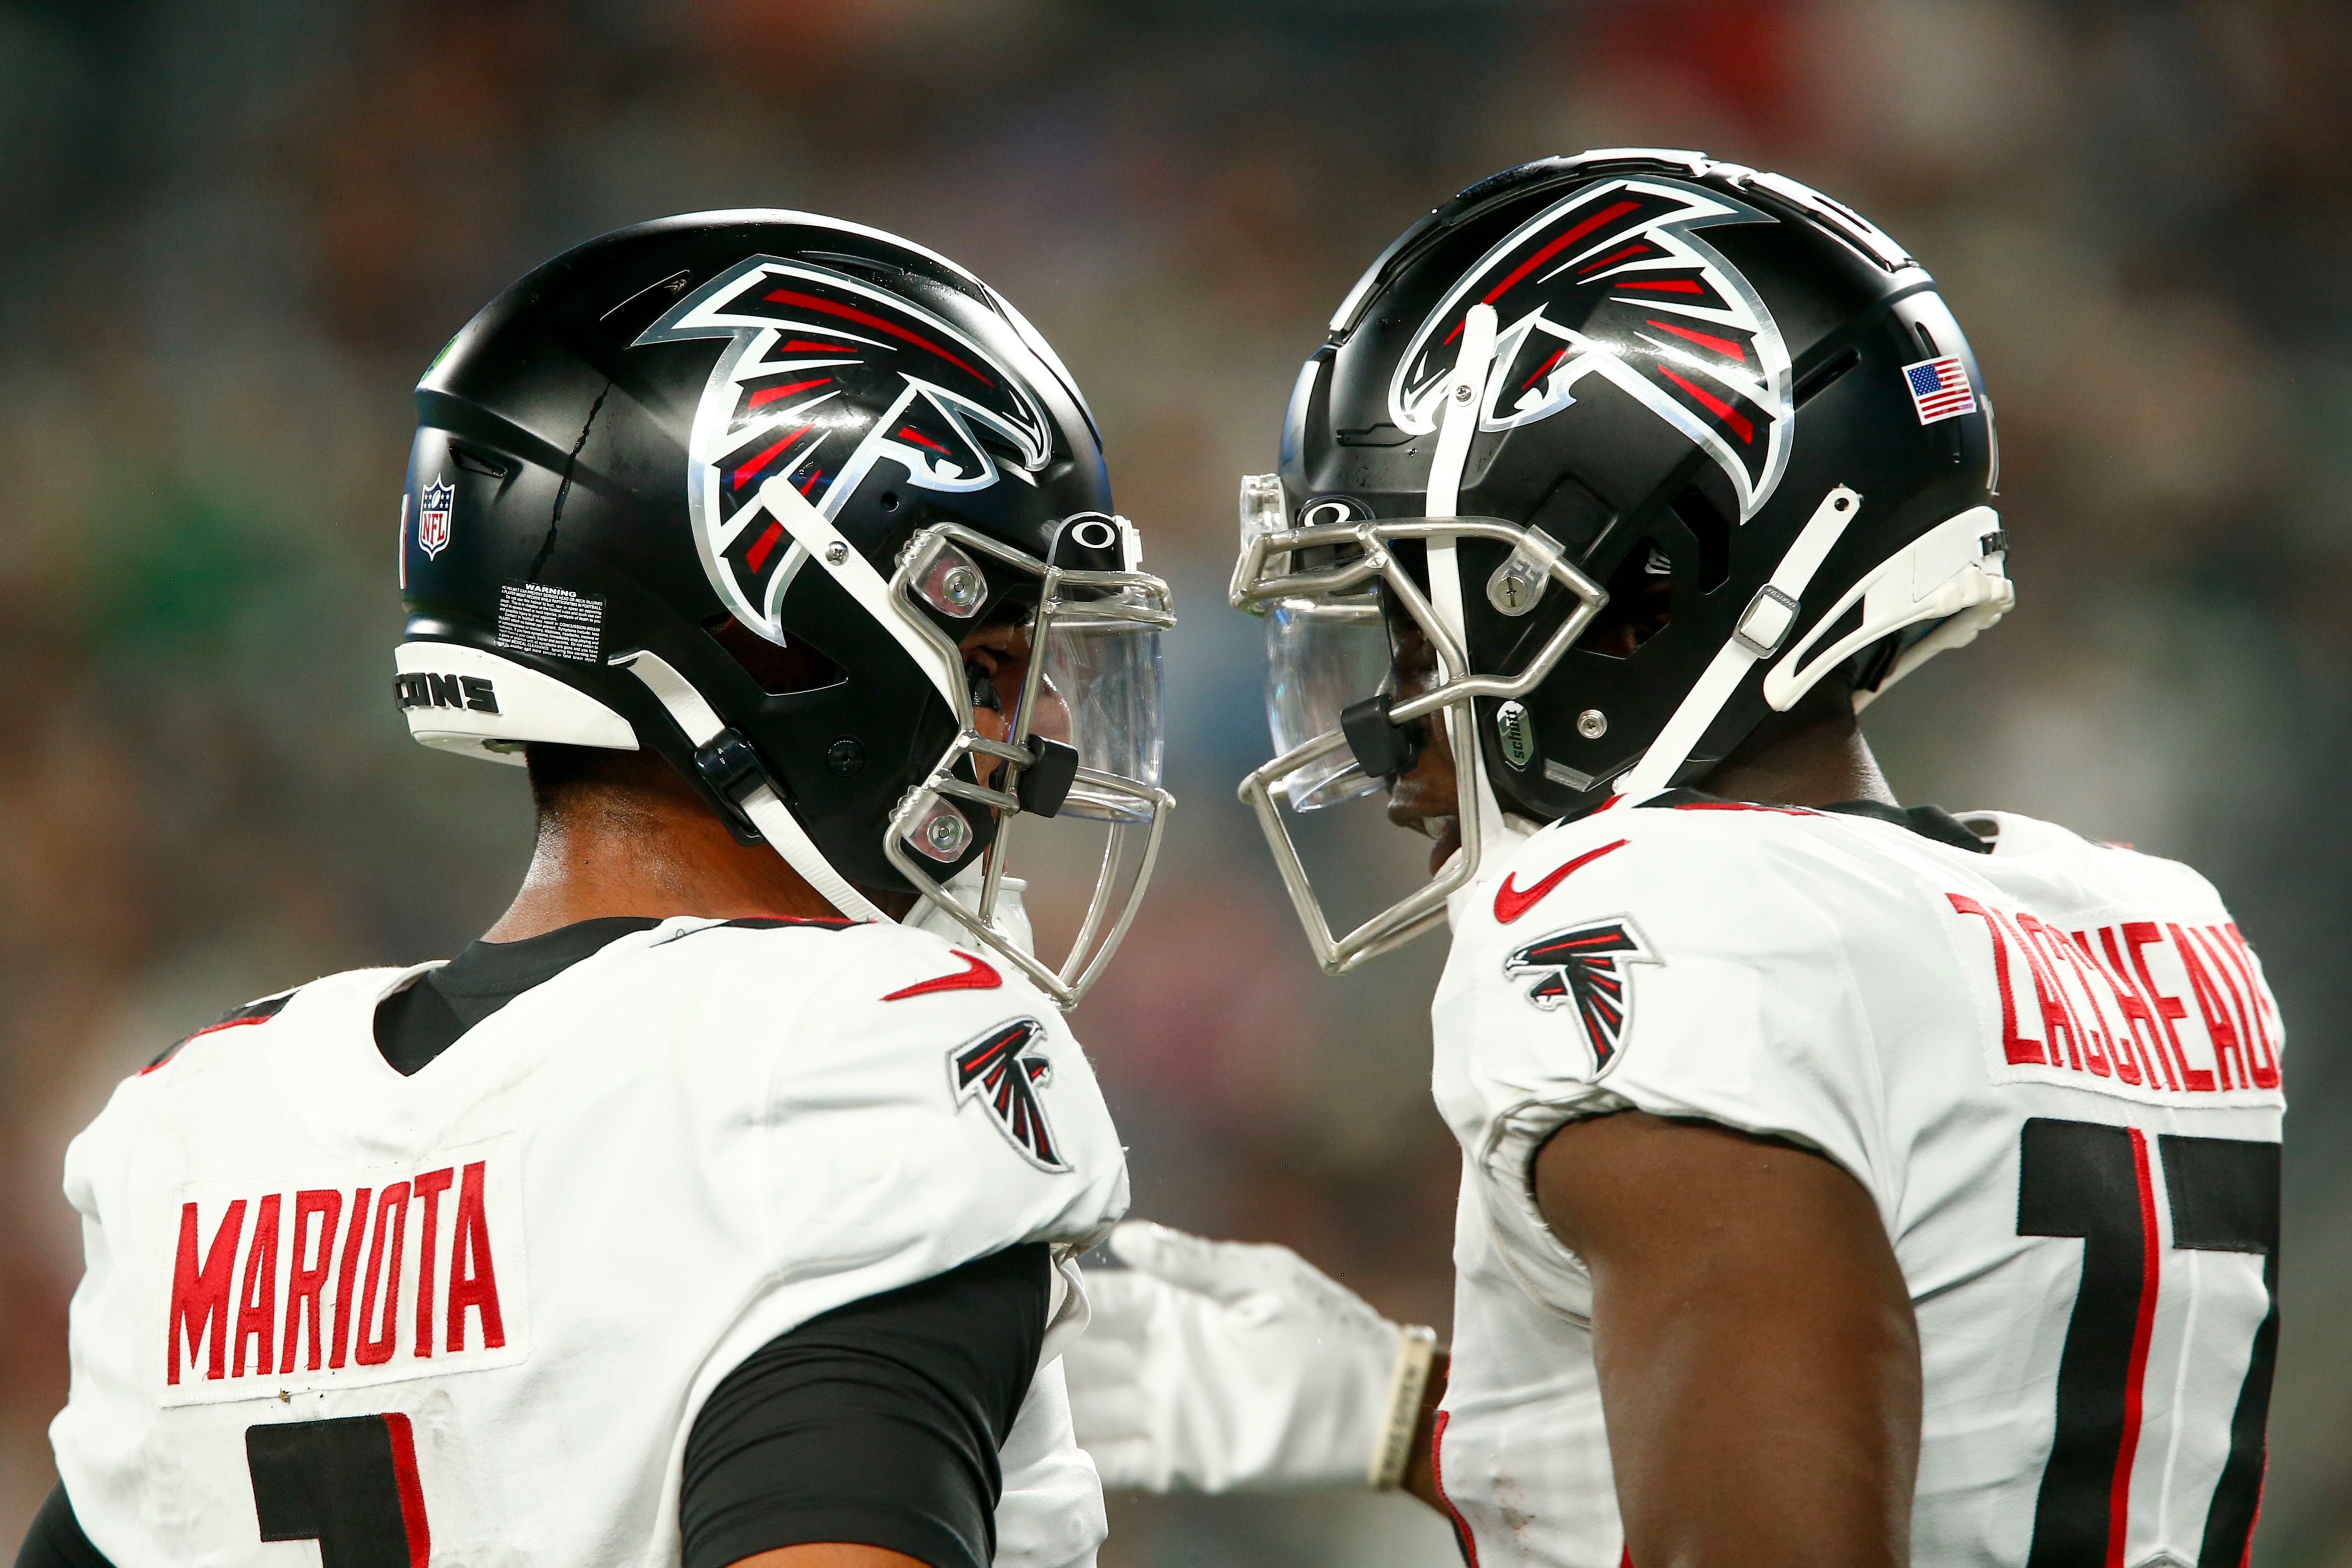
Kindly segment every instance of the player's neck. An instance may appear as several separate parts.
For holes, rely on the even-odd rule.
[[[1818,806],[1858,799],[1899,805],[1850,710],[1843,703],[1808,706],[1808,712],[1781,716],[1783,722],[1769,723],[1697,784],[1699,788],[1725,798],[1765,804]]]
[[[532,861],[513,903],[484,936],[494,942],[521,940],[586,920],[612,917],[737,919],[756,917],[826,918],[837,912],[767,846],[740,846],[701,800],[681,788],[677,791],[599,790],[568,801],[560,812],[542,812]]]

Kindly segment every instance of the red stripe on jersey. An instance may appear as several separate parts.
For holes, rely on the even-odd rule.
[[[164,1055],[141,1069],[136,1076],[146,1076],[158,1070],[174,1059],[179,1050],[187,1044],[201,1037],[230,1028],[257,1025],[269,1021],[267,1016],[257,1016],[227,1019],[206,1026],[193,1033]]]
[[[1475,1541],[1465,1519],[1445,1491],[1443,1477],[1442,1451],[1443,1440],[1451,1413],[1441,1408],[1434,1418],[1431,1452],[1433,1487],[1456,1533],[1457,1541],[1467,1568],[1480,1568]]]
[[[1821,815],[1806,808],[1767,805],[1742,802],[1726,801],[1700,801],[1677,804],[1670,808],[1680,811],[1696,810],[1717,811],[1749,811],[1800,816]]]
[[[383,1417],[390,1436],[395,1482],[399,1496],[410,1568],[427,1568],[430,1552],[430,1534],[417,1468],[412,1425],[407,1415],[391,1412]]]
[[[2145,1134],[2137,1128],[2129,1128],[2142,1234],[2143,1275],[2125,1393],[2124,1418],[2111,1491],[2106,1568],[2123,1568],[2128,1514],[2130,1481],[2144,1413],[2144,1390],[2159,1279],[2159,1246],[2150,1161]]]

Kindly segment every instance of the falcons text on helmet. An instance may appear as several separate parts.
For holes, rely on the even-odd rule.
[[[1548,208],[1497,244],[1452,288],[1418,330],[1391,382],[1390,419],[1407,433],[1430,433],[1469,310],[1483,302],[1497,312],[1498,340],[1480,409],[1482,431],[1496,431],[1561,414],[1577,404],[1577,384],[1595,374],[1622,390],[1707,451],[1734,485],[1743,522],[1766,502],[1786,466],[1791,421],[1790,360],[1782,334],[1753,285],[1695,232],[1712,224],[1775,221],[1768,215],[1714,190],[1664,179],[1621,179],[1585,187]]]
[[[1008,473],[1027,482],[1051,458],[1050,423],[1022,379],[939,316],[842,272],[803,262],[755,255],[686,297],[638,338],[635,346],[694,338],[729,337],[702,395],[689,437],[688,497],[698,545],[715,590],[740,621],[781,642],[775,610],[803,556],[761,498],[765,485],[789,483],[828,518],[835,516],[876,463],[887,458],[903,467],[911,487],[951,492],[986,489]]]

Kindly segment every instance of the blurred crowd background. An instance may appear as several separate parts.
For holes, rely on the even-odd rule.
[[[2219,883],[2267,962],[2292,1029],[2284,1345],[2256,1563],[2352,1566],[2352,1073],[2341,1058],[2352,925],[2352,297],[2340,274],[2352,247],[2352,10],[2336,0],[7,0],[0,5],[0,1553],[53,1480],[44,1426],[65,1394],[64,1331],[80,1240],[57,1184],[62,1148],[122,1076],[222,1009],[328,970],[451,953],[499,911],[528,855],[522,778],[412,747],[390,700],[394,528],[416,378],[441,342],[513,276],[618,224],[696,207],[804,206],[898,231],[964,260],[1030,314],[1092,395],[1118,487],[1185,616],[1170,648],[1171,783],[1182,800],[1160,879],[1121,957],[1077,1017],[1131,1140],[1139,1211],[1192,1229],[1291,1243],[1400,1316],[1444,1323],[1454,1155],[1426,1097],[1430,942],[1344,982],[1317,973],[1232,784],[1265,754],[1257,625],[1225,609],[1236,475],[1267,467],[1293,372],[1362,265],[1421,211],[1497,167],[1591,145],[1685,146],[1790,174],[1856,205],[1928,262],[1969,331],[2000,409],[2018,612],[1871,712],[1873,737],[1906,798],[2020,809],[2197,863]],[[1108,1564],[1444,1564],[1445,1534],[1410,1501],[1339,1497],[1118,1504]],[[1426,847],[1357,824],[1323,847],[1396,868]]]

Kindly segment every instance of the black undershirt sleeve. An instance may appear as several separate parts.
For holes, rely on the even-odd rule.
[[[37,1512],[17,1554],[15,1568],[113,1568],[110,1563],[90,1543],[79,1523],[62,1483],[55,1487]]]
[[[1037,1242],[1014,1247],[907,1288],[846,1305],[777,1337],[726,1375],[701,1409],[688,1437],[680,1503],[684,1568],[721,1568],[762,1552],[804,1543],[842,1542],[895,1550],[936,1568],[989,1568],[995,1548],[993,1511],[1003,1490],[999,1450],[1026,1395],[1042,1346],[1052,1286],[1048,1247]]]

